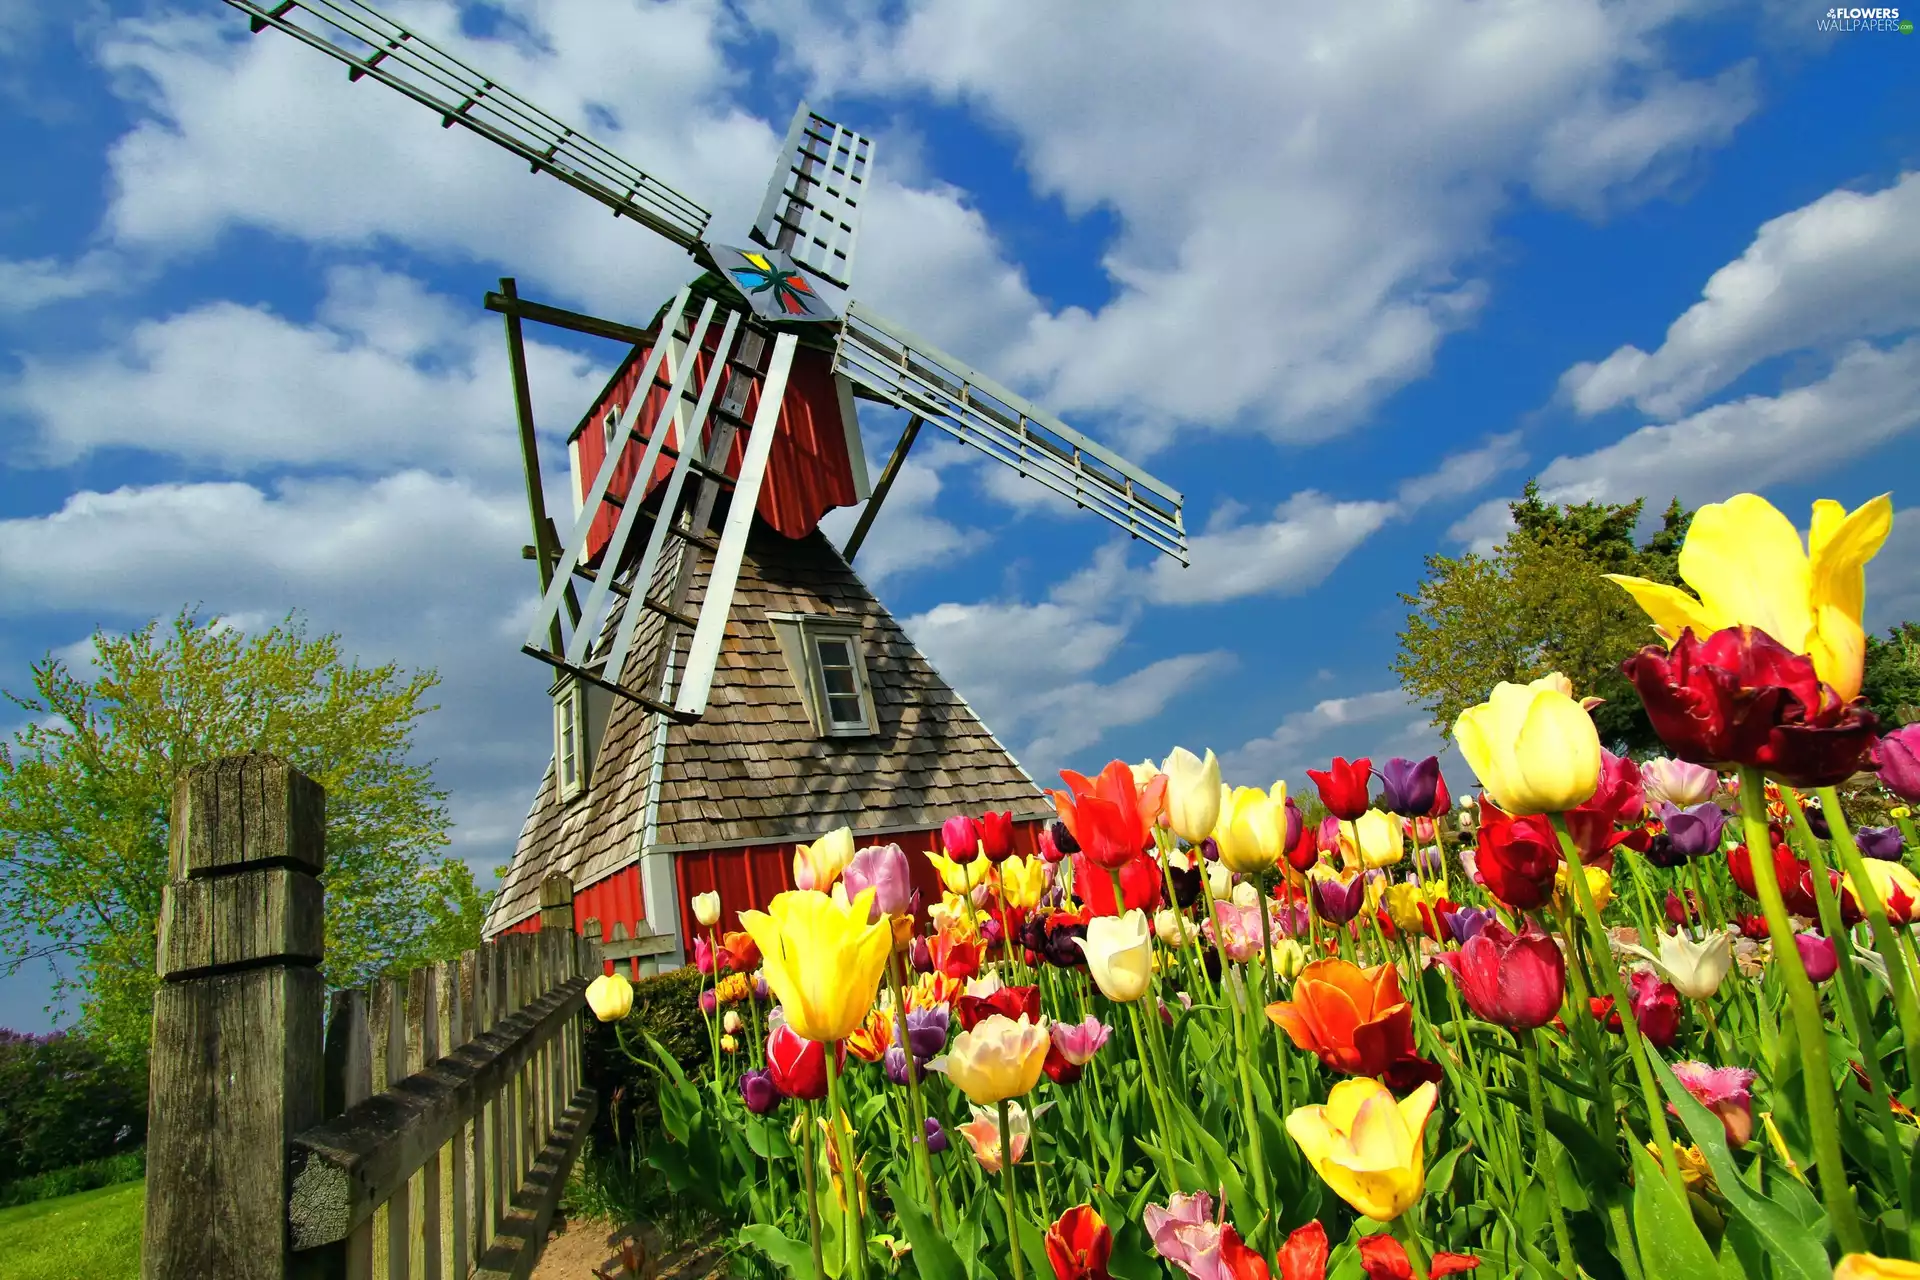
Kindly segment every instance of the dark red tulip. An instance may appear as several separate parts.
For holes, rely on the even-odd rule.
[[[1453,802],[1443,775],[1437,773],[1434,800],[1424,817],[1436,819],[1446,816],[1450,810]]]
[[[1046,1230],[1045,1249],[1056,1280],[1110,1280],[1107,1266],[1113,1243],[1112,1231],[1090,1204],[1080,1204],[1068,1209]]]
[[[1489,892],[1511,908],[1521,911],[1536,909],[1552,899],[1555,874],[1563,861],[1558,840],[1546,818],[1536,816],[1513,818],[1484,796],[1480,805],[1482,819],[1477,835],[1476,869]]]
[[[957,863],[969,863],[979,856],[980,826],[974,819],[965,815],[954,815],[944,822],[941,829],[941,842],[947,857]]]
[[[1529,926],[1517,935],[1496,920],[1457,950],[1438,953],[1437,960],[1452,971],[1467,1004],[1479,1018],[1516,1030],[1545,1026],[1556,1016],[1564,998],[1565,970],[1563,955],[1549,936]]]
[[[1351,762],[1336,756],[1327,771],[1307,770],[1308,775],[1316,785],[1323,804],[1334,817],[1344,821],[1357,819],[1370,808],[1369,793],[1371,766],[1370,758],[1361,758]]]
[[[1024,1015],[1037,1026],[1041,1017],[1040,988],[1036,985],[1011,987],[1003,987],[986,997],[962,995],[954,1002],[953,1011],[963,1031],[970,1030],[980,1022],[997,1013],[1014,1020]]]
[[[1062,1054],[1057,1044],[1050,1041],[1046,1057],[1043,1064],[1043,1070],[1049,1079],[1060,1085],[1069,1085],[1078,1081],[1084,1069],[1083,1064],[1073,1063]]]
[[[1675,987],[1648,970],[1640,970],[1630,976],[1630,1002],[1638,1029],[1654,1047],[1663,1050],[1671,1046],[1678,1034],[1680,1014],[1680,995]]]
[[[1846,703],[1818,678],[1810,657],[1794,653],[1757,628],[1741,627],[1718,631],[1701,641],[1689,628],[1669,650],[1650,644],[1621,667],[1638,690],[1654,730],[1673,753],[1684,760],[1713,767],[1752,766],[1799,788],[1836,785],[1872,762],[1876,721],[1862,697]]]
[[[783,1023],[770,1034],[766,1048],[767,1071],[774,1086],[785,1096],[806,1100],[818,1100],[827,1097],[828,1086],[824,1045],[803,1037]],[[838,1063],[844,1064],[844,1045],[838,1045],[836,1049]]]
[[[981,816],[978,826],[985,856],[995,864],[1003,861],[1014,852],[1012,813],[1008,811],[999,813],[989,812]]]

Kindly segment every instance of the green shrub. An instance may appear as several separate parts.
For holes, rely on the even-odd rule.
[[[583,1063],[586,1082],[598,1091],[601,1106],[594,1131],[603,1144],[630,1140],[639,1128],[655,1122],[658,1118],[656,1073],[635,1057],[651,1060],[646,1037],[651,1034],[676,1060],[690,1076],[710,1067],[712,1049],[707,1022],[697,1004],[705,978],[693,966],[686,967],[635,981],[633,1005],[628,1017],[617,1024],[603,1024],[589,1018]]]
[[[35,1037],[0,1029],[0,1185],[132,1151],[144,1144],[147,1110],[145,1064],[112,1057],[95,1041],[74,1032]]]
[[[146,1172],[145,1151],[141,1148],[77,1165],[0,1184],[0,1208],[22,1205],[142,1179]]]

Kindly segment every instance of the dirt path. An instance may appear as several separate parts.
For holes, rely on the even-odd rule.
[[[666,1251],[664,1258],[643,1248],[622,1249],[636,1241],[635,1233],[609,1219],[585,1218],[557,1222],[532,1276],[532,1280],[672,1280],[720,1280],[721,1253],[711,1237]],[[637,1272],[622,1262],[623,1254],[639,1264]]]

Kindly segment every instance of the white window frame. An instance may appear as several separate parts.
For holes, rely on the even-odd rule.
[[[586,707],[583,687],[578,680],[568,679],[553,689],[554,715],[554,760],[557,795],[563,800],[572,799],[586,791],[588,766]],[[572,732],[572,748],[570,757],[567,749],[566,734],[570,721]]]
[[[614,437],[618,429],[619,421],[623,406],[619,404],[613,404],[604,414],[601,422],[603,439],[603,448],[608,451],[612,450]]]
[[[799,684],[816,732],[823,738],[865,737],[879,731],[860,626],[855,619],[808,613],[767,615],[778,633],[784,632],[797,642],[798,654],[781,636],[791,671]],[[855,688],[852,694],[842,693],[829,694],[826,683],[826,664],[819,648],[822,642],[844,642],[847,646]],[[861,718],[856,721],[834,719],[832,700],[858,697]]]

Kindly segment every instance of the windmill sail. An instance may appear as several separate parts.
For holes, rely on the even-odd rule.
[[[1137,538],[1185,564],[1189,562],[1180,493],[1028,401],[863,306],[849,302],[840,334],[834,369],[877,398],[908,411],[1088,510],[1094,511]]]
[[[812,112],[803,100],[792,120],[750,236],[759,244],[788,253],[797,264],[842,289],[848,288],[866,184],[873,162],[873,141]]]
[[[254,33],[273,27],[348,65],[350,79],[373,78],[440,114],[444,128],[459,124],[522,157],[535,172],[545,172],[610,207],[616,216],[629,217],[688,250],[700,244],[710,217],[703,207],[407,28],[357,0],[225,0],[249,16]]]

